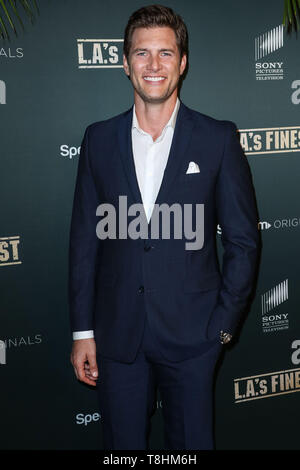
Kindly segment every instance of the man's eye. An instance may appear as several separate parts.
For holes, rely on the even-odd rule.
[[[170,56],[171,54],[167,52],[162,52],[162,55]]]
[[[144,52],[141,52],[137,53],[137,55],[144,55],[146,53]]]

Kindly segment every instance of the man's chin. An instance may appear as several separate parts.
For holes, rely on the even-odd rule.
[[[172,95],[169,93],[157,96],[150,95],[141,93],[138,93],[142,100],[147,103],[152,104],[158,104],[163,103]]]

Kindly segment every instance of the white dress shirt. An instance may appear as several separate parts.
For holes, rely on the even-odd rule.
[[[173,112],[168,122],[165,126],[160,136],[154,142],[151,135],[140,128],[136,115],[135,104],[133,108],[133,115],[131,132],[132,134],[132,147],[136,174],[144,208],[148,222],[149,222],[158,193],[160,188],[168,158],[173,136],[180,103],[178,97]],[[82,339],[93,338],[94,334],[93,330],[85,331],[73,332],[73,340]]]

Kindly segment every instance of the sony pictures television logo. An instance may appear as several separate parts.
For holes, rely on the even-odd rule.
[[[255,72],[256,80],[282,80],[284,77],[283,62],[276,52],[284,46],[284,25],[279,25],[255,38],[254,42],[255,54]],[[272,54],[275,59],[272,61],[266,60],[265,57],[270,55]]]
[[[286,309],[286,303],[283,307],[283,309],[279,307],[288,300],[288,278],[276,285],[261,295],[262,326],[263,333],[269,333],[277,331],[285,330],[289,328],[289,315]]]
[[[77,39],[78,63],[78,68],[83,69],[113,68],[123,68],[122,57],[122,51],[123,39]]]

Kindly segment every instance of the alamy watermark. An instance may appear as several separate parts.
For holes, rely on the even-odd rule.
[[[5,342],[1,340],[0,341],[0,365],[6,364],[6,349]]]
[[[175,203],[170,206],[165,203],[161,204],[152,204],[151,227],[151,239],[158,239],[160,231],[160,219],[162,220],[161,233],[163,239],[170,239],[171,225],[174,230],[174,239],[183,239],[183,232],[186,239],[195,241],[185,243],[186,250],[198,250],[202,248],[204,243],[204,204],[183,204]],[[141,238],[148,239],[148,223],[143,204],[137,203],[127,206],[127,196],[119,196],[119,238],[124,239],[128,238],[135,239]],[[97,206],[96,215],[104,217],[98,223],[96,227],[96,233],[98,238],[102,240],[107,238],[116,239],[118,234],[116,233],[117,219],[116,210],[113,204],[108,203],[104,203]],[[193,208],[195,205],[195,220],[196,230],[193,230]],[[129,216],[137,216],[128,224],[127,216]],[[174,223],[171,224],[171,212],[173,216]]]

